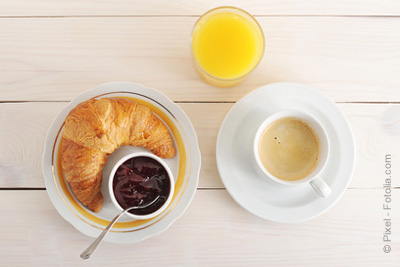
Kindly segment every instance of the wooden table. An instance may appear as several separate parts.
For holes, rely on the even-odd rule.
[[[255,15],[266,33],[266,53],[260,65],[244,82],[234,88],[222,89],[208,85],[201,80],[193,67],[188,44],[191,29],[199,15],[216,6],[215,0],[182,1],[106,1],[70,1],[20,0],[0,1],[0,265],[74,266],[79,265],[147,265],[296,266],[400,266],[400,160],[400,2],[395,0],[277,1],[270,0],[234,1],[219,1],[217,5],[236,5]],[[197,193],[187,212],[164,233],[140,243],[125,245],[103,243],[89,261],[80,260],[79,254],[93,239],[80,233],[60,216],[48,198],[41,169],[41,158],[46,133],[54,117],[76,95],[101,83],[124,80],[137,82],[164,92],[188,114],[197,131],[202,155],[202,166]],[[245,94],[262,85],[282,81],[302,83],[312,87],[334,100],[350,121],[356,139],[357,151],[356,169],[351,184],[338,204],[320,217],[304,223],[291,225],[268,222],[253,216],[235,203],[222,184],[216,167],[215,148],[218,129],[228,110]],[[392,172],[390,226],[385,225],[385,191],[383,186],[388,168]],[[389,234],[390,242],[383,242],[384,233]],[[392,251],[384,253],[384,245],[390,245]]]

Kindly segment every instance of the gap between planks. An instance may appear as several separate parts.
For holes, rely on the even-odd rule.
[[[0,19],[41,19],[45,18],[54,19],[77,18],[137,18],[141,18],[146,17],[153,18],[164,18],[187,17],[199,17],[202,15],[164,15],[148,14],[146,15],[51,15],[47,16],[43,15],[31,16],[18,16],[20,15],[2,16],[0,14]],[[297,14],[289,15],[291,14],[284,15],[286,14],[278,15],[271,14],[269,15],[252,15],[255,17],[320,17],[343,18],[400,18],[400,13],[399,15],[387,14],[389,15],[381,14],[383,15],[369,14],[360,15],[354,14],[355,15],[323,14]]]
[[[34,188],[36,187],[30,187],[32,188],[26,187],[5,187],[1,188],[0,186],[0,191],[45,191],[46,189],[47,188],[40,187]],[[383,188],[367,187],[362,187],[364,188],[356,187],[358,188],[352,187],[350,187],[346,189],[349,190],[380,190]],[[221,188],[217,187],[219,188],[197,188],[197,191],[226,191],[226,188]],[[400,188],[400,187],[396,186],[395,187],[391,187],[392,190],[399,190]]]
[[[0,101],[0,104],[10,104],[29,103],[68,103],[72,101],[62,100],[6,100],[4,101]],[[238,101],[173,101],[174,103],[179,104],[234,104]],[[400,101],[389,102],[389,101],[384,102],[380,101],[337,101],[336,104],[400,104]]]

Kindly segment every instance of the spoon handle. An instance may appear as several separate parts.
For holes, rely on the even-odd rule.
[[[111,222],[103,231],[93,242],[89,247],[80,254],[80,257],[83,259],[89,259],[91,255],[97,248],[102,241],[103,239],[108,233],[118,219],[130,209],[127,209],[123,211],[111,221]]]

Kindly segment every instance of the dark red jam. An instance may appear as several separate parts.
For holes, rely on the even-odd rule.
[[[161,195],[156,202],[148,207],[129,211],[131,213],[137,215],[144,215],[152,213],[159,209],[167,200],[171,185],[167,171],[159,162],[151,158],[142,156],[129,159],[122,164],[117,170],[114,176],[113,185],[113,190],[116,200],[123,209],[134,206],[145,205],[151,202],[159,195]]]

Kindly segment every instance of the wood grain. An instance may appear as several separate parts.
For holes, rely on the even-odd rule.
[[[318,89],[337,102],[400,102],[398,71],[400,67],[399,32],[400,18],[394,17],[389,18],[371,17],[366,18],[344,17],[258,17],[266,35],[266,54],[257,69],[241,84],[233,88],[217,88],[208,85],[201,80],[194,69],[190,54],[189,45],[190,31],[197,17],[113,17],[61,18],[0,18],[0,89],[0,101],[70,101],[76,94],[105,82],[122,80],[135,81],[160,90],[176,101],[236,101],[252,90],[267,83],[284,81],[304,83]]]
[[[321,216],[308,222],[293,225],[270,223],[252,215],[236,204],[225,190],[214,190],[198,191],[192,203],[184,215],[162,234],[137,244],[125,245],[102,243],[91,259],[85,262],[79,258],[79,254],[92,242],[93,238],[86,237],[61,218],[52,205],[45,191],[7,191],[0,193],[0,235],[3,239],[0,243],[0,254],[3,266],[24,265],[52,266],[57,265],[66,266],[89,265],[100,266],[119,265],[152,266],[156,265],[169,266],[302,266],[394,266],[400,256],[400,240],[393,235],[391,244],[392,250],[390,254],[384,254],[383,249],[382,233],[386,230],[383,219],[388,215],[382,210],[383,197],[381,189],[347,190],[337,205]],[[394,212],[390,216],[393,229],[399,229],[400,213]],[[393,199],[400,198],[400,188],[393,191]]]
[[[0,266],[290,266],[366,266],[399,266],[400,252],[400,216],[397,205],[400,194],[399,162],[400,154],[400,78],[400,2],[396,0],[309,0],[305,1],[285,0],[221,0],[217,2],[209,0],[142,1],[138,0],[51,0],[0,0]],[[82,261],[78,255],[94,240],[79,232],[58,214],[47,195],[41,168],[45,136],[54,117],[76,95],[101,83],[124,80],[136,82],[159,89],[180,105],[188,115],[197,131],[202,158],[199,186],[193,201],[184,215],[162,234],[137,244],[122,245],[103,243],[89,261]],[[347,117],[354,132],[357,149],[357,161],[353,180],[340,201],[326,213],[308,222],[292,225],[272,223],[255,217],[236,204],[226,191],[219,177],[215,156],[216,139],[222,120],[233,104],[247,93],[264,84],[281,81],[302,83],[315,88],[335,101]],[[266,54],[257,69],[240,85],[227,89],[215,88],[201,81],[193,66],[189,48],[190,32],[197,18],[209,9],[223,5],[238,6],[255,15],[266,35]],[[385,155],[391,155],[392,184],[390,217],[382,208],[385,202],[383,184],[387,177]],[[384,223],[387,218],[391,219],[391,254],[383,253],[383,235],[387,230]]]
[[[141,1],[139,0],[127,1],[120,0],[116,1],[105,0],[99,1],[92,0],[82,1],[71,1],[65,0],[61,1],[37,0],[32,1],[28,0],[18,0],[14,1],[4,1],[0,2],[0,16],[95,16],[148,15],[179,15],[188,16],[199,15],[214,7],[227,5],[240,7],[255,15],[371,15],[400,15],[400,5],[398,1],[392,0],[375,1],[371,0],[362,1],[358,0],[333,0],[321,1],[315,0],[303,1],[287,0],[289,1],[269,0],[262,1],[254,0],[241,1],[237,0],[220,0],[217,2],[209,0],[190,0],[169,1],[155,0]]]
[[[44,187],[44,183],[42,171],[42,155],[46,133],[53,119],[66,103],[22,103],[18,104],[12,103],[2,103],[0,106],[0,180],[1,187]]]
[[[29,103],[16,103],[0,104],[0,157],[0,187],[10,188],[27,187],[44,187],[44,183],[41,164],[41,157],[43,150],[45,136],[54,117],[67,103],[60,103],[33,102]],[[390,154],[392,158],[392,163],[394,170],[399,166],[400,148],[399,138],[400,134],[400,104],[338,104],[349,120],[355,136],[357,151],[357,165],[350,188],[381,188],[385,177],[385,155]],[[219,176],[215,157],[216,141],[220,125],[226,114],[233,105],[232,103],[180,103],[179,105],[187,113],[197,132],[202,156],[202,166],[200,175],[199,188],[224,188]],[[400,187],[400,178],[394,175],[392,185]]]
[[[363,182],[369,180],[372,187],[381,187],[388,175],[385,174],[386,168],[386,155],[390,155],[391,159],[389,163],[391,165],[390,169],[395,173],[400,163],[400,145],[399,141],[400,133],[400,105],[391,105],[377,104],[373,105],[353,104],[343,104],[338,105],[347,116],[353,129],[356,142],[357,152],[356,166],[352,186],[356,188],[370,187]],[[393,174],[393,186],[400,187],[400,178],[397,174]]]

